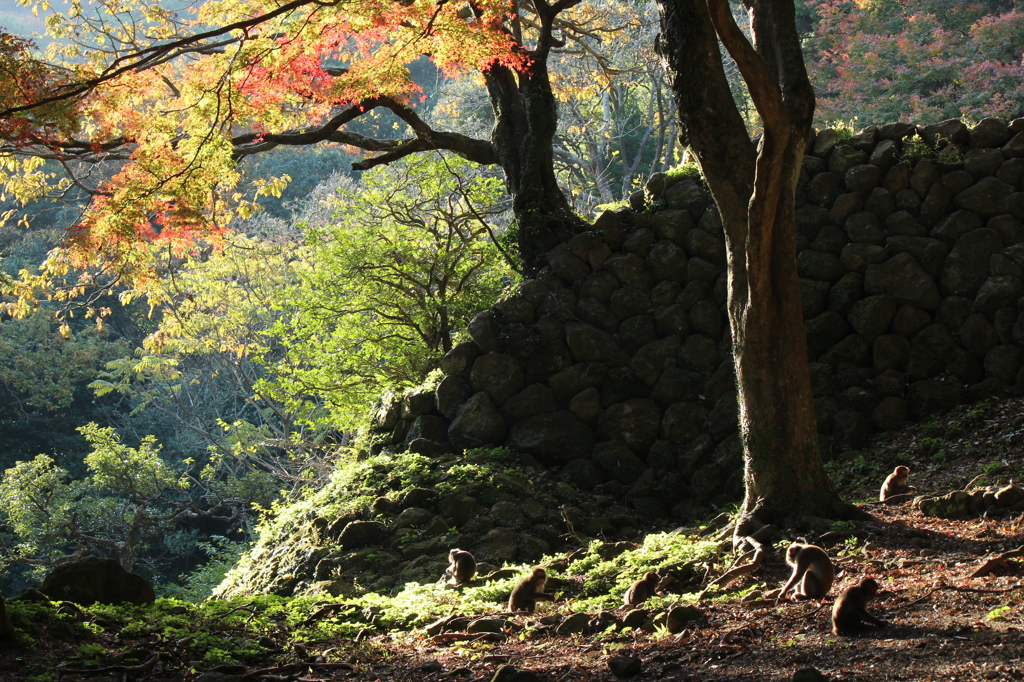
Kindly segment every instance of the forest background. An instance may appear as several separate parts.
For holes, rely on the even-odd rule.
[[[75,552],[99,550],[152,579],[164,594],[203,597],[252,537],[260,514],[323,483],[339,453],[349,450],[381,394],[429,382],[440,358],[459,338],[469,318],[517,281],[519,266],[507,241],[511,214],[499,173],[444,153],[359,173],[349,169],[354,158],[342,144],[322,144],[312,148],[278,149],[243,160],[240,193],[255,200],[236,217],[224,242],[187,256],[169,256],[157,282],[147,282],[147,296],[130,283],[109,283],[0,322],[0,567],[8,566],[0,591],[11,595],[46,567]],[[817,99],[816,126],[850,129],[902,120],[925,124],[949,118],[1018,117],[1024,114],[1024,4],[1011,1],[854,2],[813,1],[798,6],[798,26]],[[653,3],[598,0],[586,4],[584,19],[605,29],[554,53],[549,65],[560,106],[555,155],[558,182],[580,216],[627,201],[651,174],[685,163],[668,76],[656,51],[657,11]],[[6,281],[35,274],[48,253],[80,219],[91,189],[119,172],[113,159],[51,196],[24,204],[9,196],[1,202],[0,257]],[[423,119],[472,137],[484,137],[494,121],[483,90],[473,78],[451,79],[425,61],[415,64],[417,83],[428,83],[416,108]],[[52,50],[74,41],[43,38],[46,15],[23,7],[0,10],[0,26]],[[735,98],[753,136],[759,125],[734,64],[726,64]],[[403,125],[388,114],[357,124],[368,137]],[[187,12],[190,2],[160,3],[161,10]],[[57,172],[59,161],[50,159],[38,172]],[[733,11],[742,26],[741,5]]]

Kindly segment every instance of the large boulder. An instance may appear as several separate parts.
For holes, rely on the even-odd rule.
[[[337,542],[343,549],[357,549],[368,546],[383,544],[386,538],[385,527],[381,522],[356,520],[348,523],[341,532]]]
[[[1001,251],[1003,247],[1002,241],[997,232],[987,228],[982,228],[971,231],[960,238],[946,259],[940,278],[943,294],[947,296],[954,295],[974,298],[989,275],[989,265],[992,255]]]
[[[674,334],[646,344],[635,353],[630,363],[630,367],[639,379],[648,385],[654,385],[660,377],[666,366],[666,361],[677,356],[680,346],[680,338]]]
[[[884,263],[867,267],[865,275],[865,291],[870,295],[888,294],[894,298],[897,303],[913,305],[924,310],[936,310],[941,302],[941,296],[933,278],[929,275],[913,256],[905,252],[897,254]]]
[[[870,296],[854,304],[848,316],[849,321],[853,327],[868,343],[872,343],[875,339],[887,331],[897,312],[897,306],[895,301],[890,295],[882,295]]]
[[[609,406],[599,420],[598,433],[603,437],[623,441],[635,452],[645,454],[658,437],[662,414],[660,408],[650,399],[635,398]]]
[[[482,391],[475,394],[460,407],[448,430],[449,441],[457,448],[466,449],[500,444],[506,433],[506,422],[486,391]]]
[[[509,398],[523,389],[524,384],[523,369],[519,362],[510,355],[495,353],[489,353],[476,359],[473,365],[471,373],[471,382],[475,391],[485,391],[489,393],[495,405],[500,407]]]
[[[599,362],[614,366],[627,364],[630,358],[623,348],[617,344],[609,334],[595,328],[588,324],[577,322],[568,322],[566,326],[566,341],[573,356],[578,363],[587,362]]]
[[[435,392],[437,409],[446,419],[452,419],[456,416],[458,409],[472,394],[472,390],[467,380],[457,374],[448,374],[439,383]]]
[[[556,399],[563,403],[567,402],[584,389],[592,387],[600,387],[604,382],[608,372],[607,368],[604,364],[588,362],[572,364],[549,378],[548,383],[554,392]]]
[[[612,440],[599,443],[594,447],[591,459],[605,474],[611,478],[628,484],[637,480],[645,468],[644,462],[632,451],[626,443],[618,440]]]
[[[908,407],[911,418],[918,420],[937,414],[948,411],[961,402],[966,396],[964,389],[959,383],[951,381],[929,380],[912,383],[908,388]]]
[[[979,215],[984,218],[990,218],[1006,212],[1005,204],[1010,195],[1014,193],[1014,188],[995,177],[984,177],[971,187],[961,192],[956,196],[955,201],[957,208],[970,211]]]
[[[39,590],[53,601],[69,601],[77,604],[88,605],[96,603],[115,604],[127,602],[137,605],[152,603],[155,599],[155,593],[150,583],[140,576],[127,572],[116,560],[93,557],[89,557],[56,567],[44,580]]]
[[[575,459],[588,459],[594,440],[593,432],[568,409],[555,412],[535,415],[514,424],[510,429],[506,445],[534,456],[544,464],[565,464]]]
[[[530,416],[545,412],[552,412],[557,409],[553,390],[542,384],[531,384],[505,402],[501,409],[502,414],[510,424]]]
[[[698,404],[694,402],[678,402],[669,406],[665,412],[661,423],[660,436],[664,439],[680,445],[686,445],[699,436],[707,420],[706,411]]]

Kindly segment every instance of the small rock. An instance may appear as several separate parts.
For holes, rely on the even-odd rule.
[[[691,605],[677,606],[667,611],[666,624],[667,629],[672,633],[679,633],[686,625],[686,624],[704,617],[704,613],[697,607]]]
[[[585,613],[575,613],[565,618],[557,627],[555,632],[559,635],[581,634],[586,630],[590,620],[590,616]]]
[[[641,661],[638,657],[624,656],[613,656],[608,659],[608,668],[616,677],[629,677],[641,673],[642,669]]]
[[[507,624],[504,620],[492,618],[482,618],[470,622],[466,628],[466,632],[471,634],[484,633],[501,633]]]
[[[812,667],[808,667],[796,670],[791,678],[791,682],[827,682],[827,678],[819,671]]]
[[[503,665],[496,671],[495,675],[491,678],[491,682],[538,682],[539,678],[535,672],[524,670],[519,670],[513,666],[507,665]]]

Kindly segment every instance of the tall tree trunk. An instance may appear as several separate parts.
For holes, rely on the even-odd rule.
[[[745,514],[776,523],[802,515],[845,516],[856,512],[839,499],[825,472],[820,457],[806,351],[795,250],[795,190],[815,103],[803,64],[791,0],[747,0],[755,47],[748,42],[732,19],[726,0],[661,0],[664,53],[675,73],[672,89],[679,108],[682,141],[695,156],[723,219],[728,255],[728,303],[739,404],[739,424],[745,462]],[[765,127],[758,147],[750,140],[727,83],[718,46],[721,38],[743,74]]]
[[[557,182],[553,162],[553,144],[557,126],[557,101],[552,91],[547,68],[547,49],[533,51],[530,64],[518,73],[501,66],[494,67],[484,75],[495,119],[491,139],[498,161],[504,172],[507,188],[513,200],[513,213],[517,222],[519,250],[526,272],[534,272],[544,264],[546,254],[553,247],[586,228],[584,222],[576,215]]]

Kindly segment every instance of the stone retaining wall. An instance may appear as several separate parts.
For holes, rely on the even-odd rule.
[[[628,494],[639,514],[687,517],[742,495],[742,466],[726,304],[726,252],[719,215],[699,180],[655,174],[630,200],[631,207],[601,213],[590,230],[549,253],[547,267],[468,325],[472,341],[456,346],[441,362],[445,376],[434,392],[420,391],[380,406],[375,423],[391,440],[424,454],[502,444],[530,454],[582,488]],[[867,129],[847,139],[832,129],[817,133],[804,160],[798,193],[798,262],[815,404],[824,457],[863,446],[872,435],[947,410],[959,403],[1024,386],[1024,118],[1007,124],[988,118],[972,129],[955,120],[921,128],[902,123]]]

